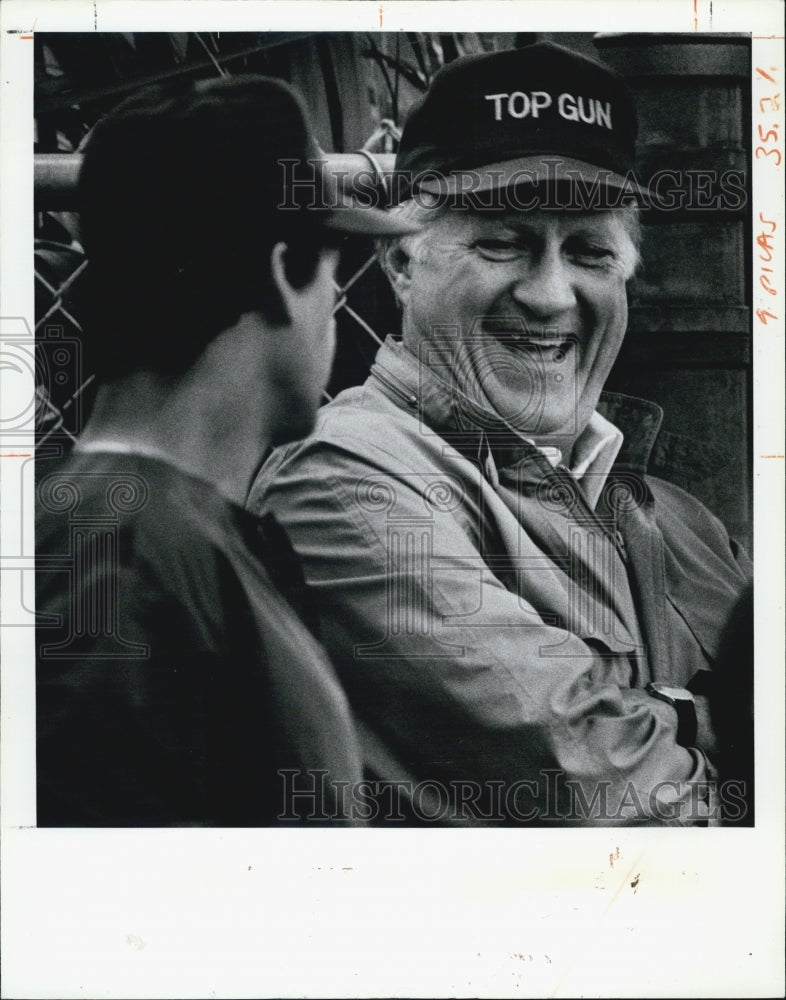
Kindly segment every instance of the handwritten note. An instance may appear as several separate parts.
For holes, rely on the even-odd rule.
[[[773,177],[767,177],[767,191],[773,192],[779,190],[783,182],[781,166],[783,162],[782,141],[777,113],[781,108],[781,98],[778,68],[771,65],[765,68],[756,66],[754,84],[759,95],[754,104],[755,141],[759,139],[754,151],[754,159],[764,161],[763,168]],[[780,243],[777,224],[771,213],[760,210],[754,224],[757,258],[754,269],[758,286],[755,293],[762,304],[754,309],[760,323],[766,326],[769,321],[778,320],[778,290],[775,275],[779,273],[775,266],[779,255]],[[762,300],[762,291],[766,294]]]

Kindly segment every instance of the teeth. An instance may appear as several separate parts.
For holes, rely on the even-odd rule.
[[[528,343],[532,346],[550,349],[558,348],[559,349],[564,349],[569,346],[568,342],[560,340],[558,341],[542,341],[529,339]]]
[[[548,351],[557,350],[564,354],[576,340],[572,334],[559,335],[552,337],[543,337],[536,334],[515,330],[501,331],[490,331],[504,343],[514,344],[524,349]]]

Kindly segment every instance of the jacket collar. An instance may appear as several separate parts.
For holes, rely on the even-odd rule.
[[[654,445],[660,431],[663,418],[663,410],[659,405],[644,399],[619,393],[604,391],[601,395],[598,406],[598,412],[620,430],[623,436],[623,441],[614,466],[615,470],[621,470],[644,474],[649,467]]]
[[[387,397],[418,415],[421,421],[463,453],[477,456],[485,440],[488,444],[497,466],[503,468],[529,457],[548,468],[548,461],[536,447],[523,439],[515,438],[493,413],[475,408],[474,421],[468,416],[466,403],[461,407],[451,386],[418,360],[400,341],[388,337],[378,352],[370,377]],[[648,468],[663,417],[663,410],[656,404],[639,398],[618,393],[603,392],[597,409],[600,414],[623,433],[623,441],[614,464],[614,470],[643,474]]]

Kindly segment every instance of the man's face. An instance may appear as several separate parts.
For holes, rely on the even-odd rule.
[[[409,274],[399,288],[404,311],[403,328],[404,344],[453,387],[453,391],[503,418],[518,431],[533,438],[561,436],[572,442],[589,419],[621,345],[627,323],[626,279],[634,252],[618,212],[565,213],[536,211],[478,214],[450,212],[436,220],[423,234],[421,247],[409,262]]]

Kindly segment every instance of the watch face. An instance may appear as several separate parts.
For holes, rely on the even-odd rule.
[[[650,686],[651,691],[656,694],[673,701],[692,702],[694,701],[693,695],[687,689],[680,687],[672,686],[660,683],[652,683]]]

